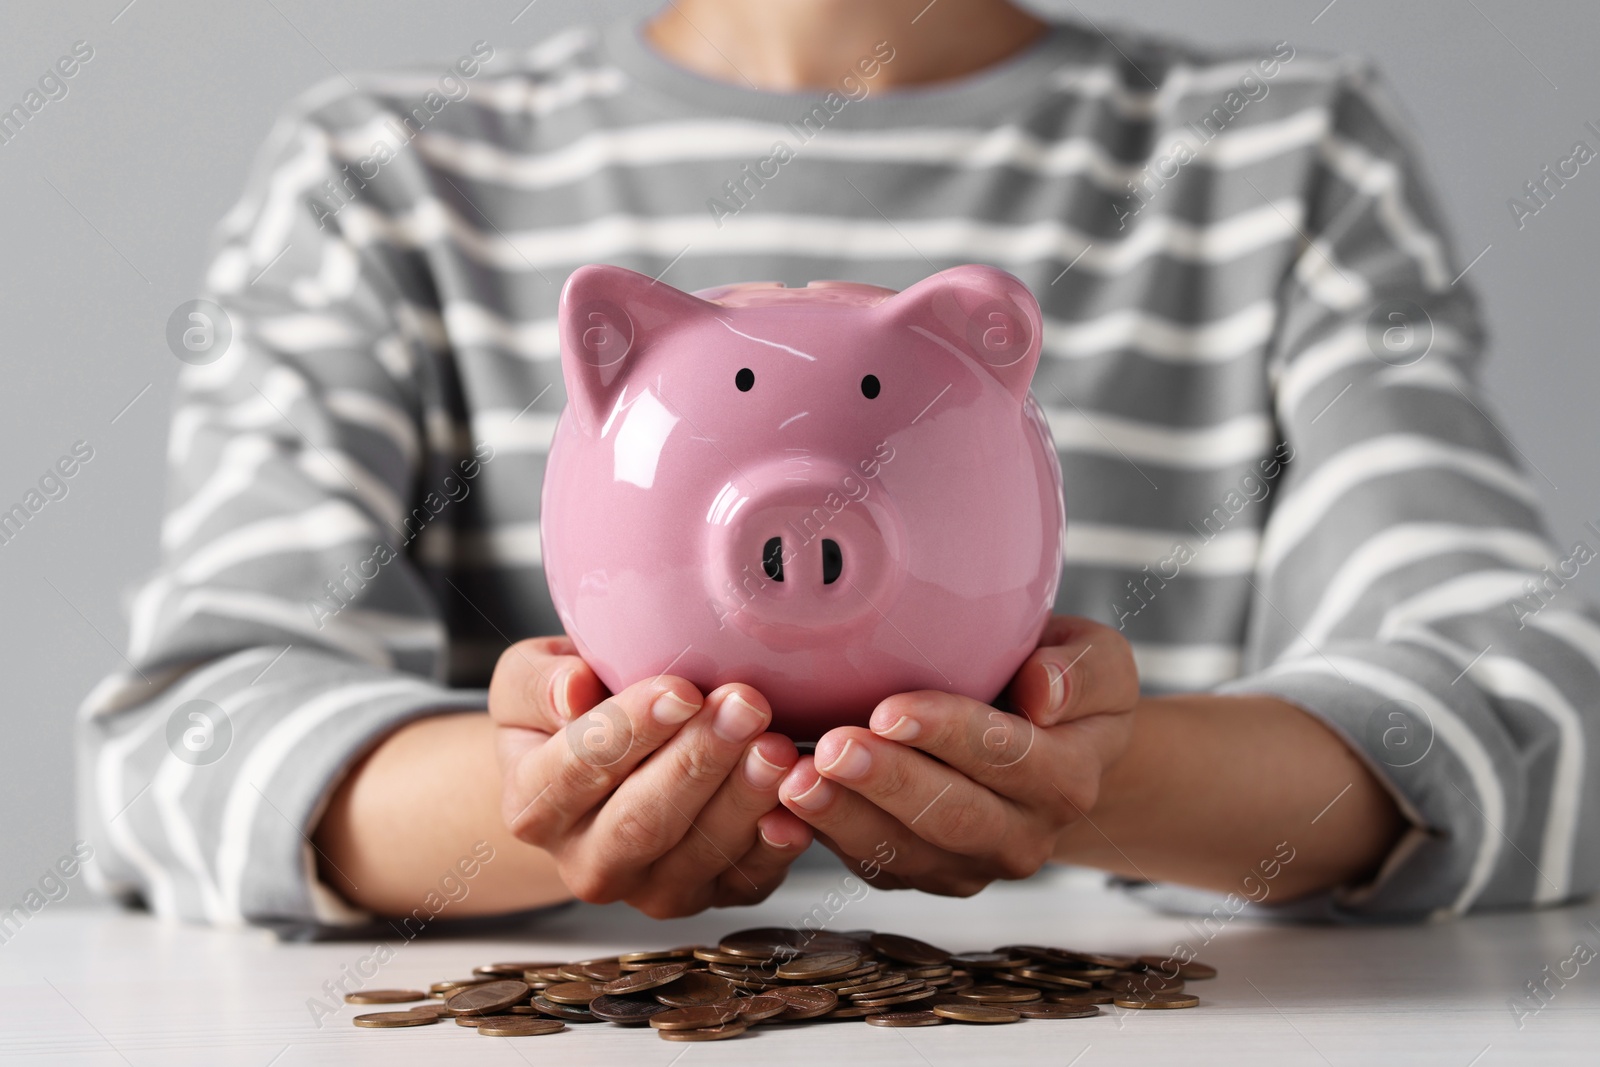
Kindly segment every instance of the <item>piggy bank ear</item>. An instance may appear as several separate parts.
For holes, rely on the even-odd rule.
[[[564,380],[572,410],[585,430],[597,429],[604,423],[622,383],[640,354],[665,333],[694,317],[714,312],[715,306],[633,270],[607,265],[586,265],[575,270],[567,279],[560,298],[558,321]]]
[[[912,286],[879,305],[894,330],[908,330],[968,356],[1000,382],[1020,402],[1025,399],[1038,361],[1041,347],[1042,317],[1036,298],[1019,279],[999,269],[981,265],[965,265],[942,271]]]

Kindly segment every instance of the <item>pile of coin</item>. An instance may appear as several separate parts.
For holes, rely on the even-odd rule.
[[[1077,1019],[1097,1016],[1105,1003],[1132,1010],[1190,1008],[1200,1000],[1185,991],[1185,982],[1215,977],[1214,967],[1174,957],[1113,955],[1031,945],[1007,945],[985,952],[952,953],[914,938],[870,931],[831,932],[760,927],[731,934],[716,945],[643,951],[577,962],[506,962],[476,967],[472,978],[436,982],[427,990],[364,990],[345,996],[348,1003],[370,1005],[437,1001],[416,1007],[358,1015],[353,1022],[362,1027],[415,1027],[450,1019],[485,1036],[537,1036],[563,1031],[568,1023],[607,1023],[651,1029],[668,1041],[714,1041],[739,1036],[752,1027],[855,1019],[886,1027],[1011,1023],[1026,1019]]]

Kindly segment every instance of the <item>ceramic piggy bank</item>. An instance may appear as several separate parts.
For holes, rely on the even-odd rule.
[[[748,282],[688,294],[621,267],[587,266],[572,273],[560,298],[559,327],[568,404],[556,429],[543,489],[542,538],[547,578],[559,617],[584,658],[613,691],[665,672],[686,678],[706,691],[733,680],[755,686],[774,707],[773,728],[803,742],[841,724],[864,722],[878,701],[897,692],[936,688],[990,702],[1036,645],[1059,583],[1065,518],[1060,473],[1048,425],[1028,389],[1040,352],[1041,313],[1029,289],[1008,273],[979,265],[948,269],[900,292],[863,284],[820,280],[802,288]]]

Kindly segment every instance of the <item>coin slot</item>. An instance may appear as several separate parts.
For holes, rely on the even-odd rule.
[[[831,539],[823,539],[822,544],[823,579],[825,585],[835,583],[842,573],[842,551],[837,542]]]
[[[762,563],[763,571],[770,580],[777,582],[783,582],[783,553],[781,537],[776,536],[769,539],[763,547]]]

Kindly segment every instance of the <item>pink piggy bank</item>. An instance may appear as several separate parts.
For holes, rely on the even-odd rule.
[[[897,692],[934,688],[991,702],[1037,643],[1058,587],[1065,519],[1060,471],[1048,425],[1028,388],[1039,357],[1042,320],[1037,301],[1018,278],[974,264],[945,270],[903,291],[825,280],[795,290],[764,281],[686,293],[624,268],[591,264],[572,273],[561,296],[559,326],[568,403],[554,436],[542,496],[544,562],[554,603],[570,638],[612,692],[661,673],[683,676],[706,691],[734,680],[755,686],[774,707],[773,729],[805,742],[838,725],[864,722],[878,701]]]

